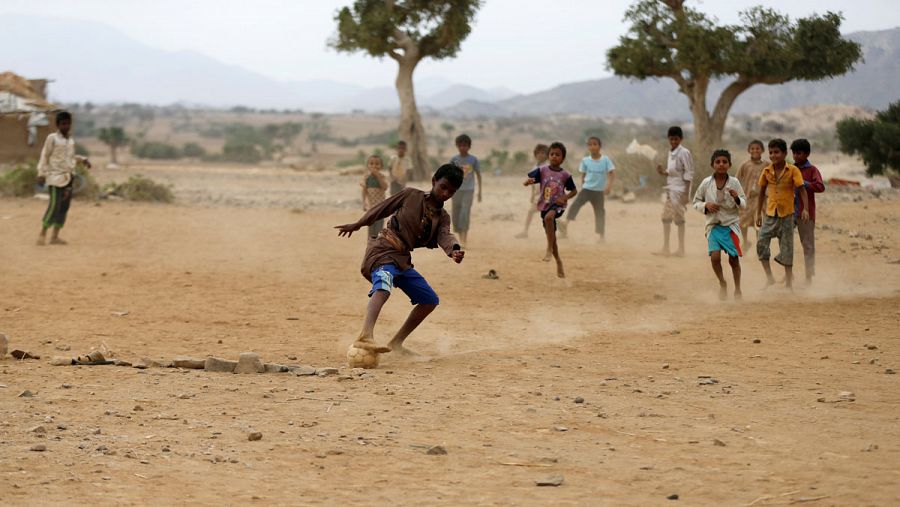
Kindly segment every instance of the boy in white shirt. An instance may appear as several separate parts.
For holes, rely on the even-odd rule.
[[[673,126],[668,129],[667,137],[671,148],[668,154],[667,168],[664,170],[661,165],[657,165],[657,171],[662,175],[667,176],[667,182],[666,186],[667,194],[662,217],[664,236],[664,245],[660,255],[670,256],[670,240],[671,224],[674,222],[678,229],[678,241],[679,245],[675,255],[680,257],[684,257],[684,245],[685,223],[684,213],[689,198],[693,175],[693,161],[690,151],[682,146],[683,132],[679,126]]]
[[[38,165],[38,183],[42,184],[46,182],[50,195],[48,207],[43,217],[42,229],[37,241],[37,245],[45,245],[47,229],[53,227],[50,244],[65,245],[65,241],[59,238],[60,229],[64,226],[72,197],[75,166],[80,162],[90,169],[91,165],[86,157],[75,155],[75,142],[70,134],[72,123],[72,115],[65,111],[60,111],[56,117],[57,132],[49,134],[43,146]]]

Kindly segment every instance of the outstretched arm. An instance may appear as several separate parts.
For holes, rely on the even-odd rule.
[[[386,218],[400,208],[412,189],[405,189],[369,209],[357,222],[335,226],[339,231],[339,236],[345,236],[350,237],[352,233],[364,226],[368,226],[381,219]]]

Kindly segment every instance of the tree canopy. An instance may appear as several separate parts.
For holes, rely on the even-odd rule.
[[[871,175],[884,173],[889,168],[900,173],[900,100],[890,104],[886,111],[877,112],[874,119],[864,120],[853,118],[844,119],[837,123],[837,134],[842,152],[860,156],[867,167],[867,172]]]

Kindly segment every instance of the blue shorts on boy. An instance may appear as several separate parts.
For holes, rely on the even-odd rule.
[[[409,298],[413,305],[423,304],[432,305],[439,305],[439,298],[422,275],[413,268],[402,271],[394,264],[385,264],[374,269],[371,274],[372,288],[369,294],[369,298],[378,290],[383,290],[391,293],[394,287],[401,289]]]

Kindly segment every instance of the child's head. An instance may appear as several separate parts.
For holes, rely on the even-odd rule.
[[[678,126],[670,126],[667,132],[667,136],[670,146],[673,150],[678,147],[681,143],[684,137],[682,128]]]
[[[367,167],[370,172],[374,174],[380,172],[383,167],[383,159],[378,155],[370,155],[367,160]]]
[[[730,152],[725,149],[718,149],[713,152],[710,160],[710,164],[716,174],[726,174],[732,165]]]
[[[443,164],[434,174],[432,180],[432,189],[431,193],[442,202],[449,200],[463,183],[464,175],[463,170],[455,164]]]
[[[592,136],[587,139],[587,146],[590,153],[593,156],[599,155],[601,149],[602,143],[599,137]]]
[[[455,140],[455,144],[459,151],[461,155],[466,155],[471,147],[472,143],[471,139],[467,134],[462,134],[457,136]]]
[[[765,149],[763,142],[760,140],[754,139],[749,143],[748,148],[748,152],[750,155],[752,160],[756,161],[761,159],[762,154]]]
[[[548,158],[549,147],[544,144],[537,144],[534,149],[533,152],[534,157],[538,163],[544,163]]]
[[[790,147],[795,164],[802,164],[806,162],[811,152],[811,146],[808,140],[802,138],[794,140],[791,144]]]
[[[64,111],[59,111],[56,116],[56,124],[58,129],[62,134],[67,136],[71,128],[72,122],[72,116],[70,112]]]
[[[558,141],[550,144],[548,152],[548,156],[551,166],[557,167],[562,164],[566,157],[566,148],[564,144]]]
[[[768,146],[769,158],[773,164],[778,165],[784,162],[787,151],[787,144],[785,140],[778,138],[769,141]]]
[[[398,156],[400,157],[404,157],[406,153],[407,149],[407,144],[405,141],[401,140],[397,142],[396,147],[396,151]]]

